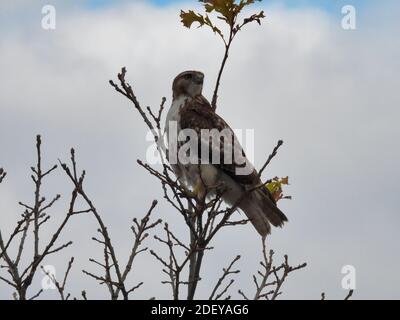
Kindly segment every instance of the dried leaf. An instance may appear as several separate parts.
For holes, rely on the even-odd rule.
[[[208,15],[209,14],[215,12],[218,19],[224,21],[228,24],[234,35],[245,25],[254,21],[261,25],[261,19],[265,17],[263,10],[259,14],[254,14],[249,17],[245,18],[241,24],[236,24],[239,15],[245,7],[255,3],[255,1],[261,2],[262,0],[240,0],[238,4],[236,0],[199,0],[204,6],[206,14],[204,15],[194,12],[192,9],[187,12],[181,11],[180,17],[182,22],[185,27],[190,28],[195,22],[199,23],[199,27],[206,25],[212,29],[214,33],[219,34],[225,43],[225,39],[222,32],[217,26],[213,24]]]
[[[282,187],[285,185],[289,185],[289,177],[282,178],[274,177],[270,182],[266,184],[266,188],[269,190],[276,202],[282,199],[289,199],[292,198],[288,196],[284,196]]]
[[[199,25],[200,27],[204,25],[205,23],[205,19],[201,14],[197,14],[192,10],[187,11],[189,12],[183,12],[185,11],[181,10],[180,17],[181,17],[181,21],[185,27],[190,28],[191,28],[192,24],[196,22],[200,24]]]

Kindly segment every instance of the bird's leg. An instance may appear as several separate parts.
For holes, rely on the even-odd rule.
[[[198,200],[202,199],[204,193],[204,189],[205,189],[202,181],[200,180],[202,179],[198,179],[193,191],[193,193]]]
[[[215,201],[219,201],[227,190],[228,190],[226,186],[223,182],[218,182],[218,183],[209,187],[209,190],[215,192],[215,196],[212,200],[205,204],[205,209],[208,209],[214,207]]]
[[[204,206],[204,204],[207,192],[207,189],[204,184],[202,180],[203,179],[197,179],[197,181],[192,192],[191,192],[193,196],[197,201],[196,211],[195,209],[193,213],[192,212],[194,219],[198,214],[198,213],[202,211],[202,210],[199,209]]]
[[[195,192],[188,189],[186,186],[182,185],[181,186],[183,190],[184,191],[179,194],[183,197],[185,197],[193,199],[197,199],[197,196]]]

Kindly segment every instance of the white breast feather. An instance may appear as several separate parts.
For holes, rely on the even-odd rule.
[[[171,121],[176,121],[178,126],[178,132],[180,129],[180,113],[179,115],[180,110],[184,105],[189,98],[184,96],[181,97],[173,100],[173,102],[169,110],[166,118],[166,122],[165,129],[167,132],[167,137],[169,138],[168,134],[168,130],[170,122]]]

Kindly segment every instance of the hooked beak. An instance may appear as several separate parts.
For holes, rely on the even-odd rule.
[[[204,75],[201,73],[197,73],[199,74],[196,74],[194,81],[198,84],[203,84],[204,79]]]

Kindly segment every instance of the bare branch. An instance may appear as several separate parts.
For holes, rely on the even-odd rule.
[[[69,260],[68,264],[62,283],[60,284],[57,280],[54,275],[47,271],[42,267],[42,270],[53,283],[55,286],[60,296],[61,300],[68,300],[68,299],[70,295],[69,293],[66,297],[65,294],[65,288],[68,276],[71,269],[74,261],[74,257],[70,257],[72,258]]]
[[[5,244],[0,231],[0,256],[6,263],[6,267],[8,272],[12,278],[11,282],[15,288],[19,299],[23,300],[27,299],[27,291],[31,284],[34,276],[40,263],[49,255],[60,251],[72,244],[70,241],[58,247],[54,248],[55,244],[74,211],[75,200],[77,192],[73,190],[69,210],[54,234],[44,247],[44,251],[40,251],[40,227],[51,218],[44,211],[52,207],[55,202],[60,198],[60,195],[55,196],[48,204],[45,204],[45,197],[42,195],[41,190],[44,178],[54,171],[57,167],[56,165],[47,170],[43,170],[42,165],[42,156],[41,149],[42,141],[40,135],[36,136],[36,153],[37,159],[35,167],[31,168],[33,174],[31,177],[34,183],[34,200],[32,206],[22,202],[18,203],[26,209],[22,217],[18,222],[8,241]],[[19,267],[25,247],[27,235],[31,222],[33,225],[33,246],[32,258],[27,267],[21,272]],[[12,259],[7,251],[12,243],[21,232],[22,234],[17,247],[16,259]],[[39,296],[42,292],[38,292],[33,298]],[[4,172],[0,176],[4,179]]]
[[[232,261],[228,267],[229,268],[223,269],[223,274],[219,279],[211,294],[209,298],[209,300],[213,300],[214,296],[226,277],[230,275],[231,274],[236,274],[240,272],[239,270],[231,270],[233,266],[241,257],[242,256],[238,255]],[[228,285],[215,299],[216,301],[223,293],[227,292],[226,291],[230,286],[233,282],[232,279],[231,281]]]
[[[283,141],[281,140],[279,140],[277,144],[273,150],[273,151],[269,156],[267,160],[264,164],[260,170],[258,174],[259,179],[260,178],[262,174],[265,169],[269,164],[273,158],[277,155],[278,149],[283,145]]]
[[[354,292],[354,290],[350,290],[344,300],[349,300],[352,296]]]
[[[0,183],[2,183],[7,174],[2,167],[1,169],[0,167]]]
[[[43,289],[40,289],[35,295],[28,299],[30,300],[34,300],[40,296],[43,291]]]

